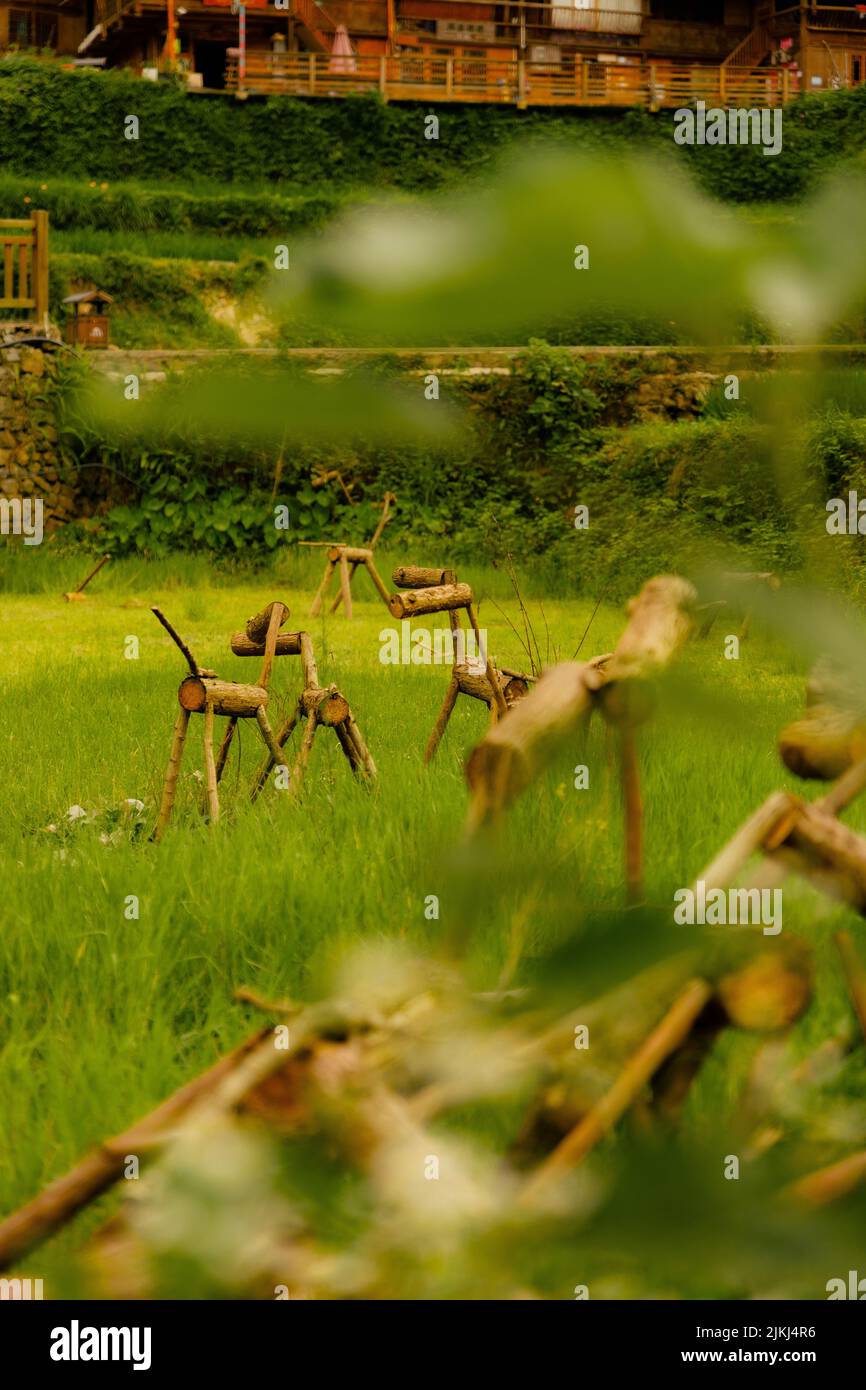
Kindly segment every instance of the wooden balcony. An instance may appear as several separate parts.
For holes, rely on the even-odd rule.
[[[792,71],[772,68],[746,69],[667,62],[604,65],[578,55],[555,65],[525,62],[504,58],[426,56],[420,52],[405,56],[377,56],[336,59],[324,53],[294,54],[247,53],[244,94],[277,94],[329,98],[379,91],[386,99],[510,104],[520,107],[539,106],[679,108],[701,99],[711,106],[762,107],[782,105],[798,94],[800,84]],[[228,61],[227,89],[240,91],[236,58]]]

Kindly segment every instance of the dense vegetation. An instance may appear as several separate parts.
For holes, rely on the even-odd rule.
[[[301,187],[390,186],[418,191],[442,186],[483,171],[518,137],[560,142],[581,148],[651,148],[678,153],[712,194],[735,202],[799,200],[830,169],[849,159],[861,160],[866,146],[866,89],[803,97],[785,110],[783,152],[767,159],[760,147],[674,147],[671,112],[556,110],[444,104],[439,110],[439,140],[425,140],[424,120],[429,104],[383,103],[376,97],[307,101],[291,97],[251,98],[242,104],[222,96],[196,97],[170,85],[146,83],[124,72],[68,73],[58,66],[11,57],[0,62],[0,162],[10,173],[68,177],[71,170],[96,181],[175,179],[187,185],[191,176],[228,183],[273,183]],[[139,140],[124,139],[124,118],[132,113],[140,118]]]

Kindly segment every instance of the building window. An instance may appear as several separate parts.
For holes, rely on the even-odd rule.
[[[39,49],[53,47],[56,42],[56,18],[49,14],[11,8],[9,19],[9,45],[21,48]]]
[[[640,34],[644,7],[643,0],[570,0],[565,4],[553,4],[551,24],[553,28],[610,34]]]

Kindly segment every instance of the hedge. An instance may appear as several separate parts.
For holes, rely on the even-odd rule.
[[[147,83],[124,71],[67,71],[57,64],[10,56],[0,61],[0,161],[9,173],[72,176],[100,180],[217,180],[225,184],[290,184],[296,187],[394,186],[414,191],[438,187],[482,170],[517,137],[563,142],[583,148],[616,145],[665,148],[690,165],[707,191],[731,201],[781,201],[800,198],[833,165],[862,158],[866,142],[866,88],[804,96],[785,108],[783,152],[776,158],[765,157],[760,146],[674,146],[671,110],[653,115],[641,110],[517,110],[513,107],[444,105],[439,108],[439,140],[426,140],[423,128],[430,103],[383,103],[376,95],[341,99],[252,98],[240,103],[226,96],[190,94],[171,83]],[[124,119],[133,113],[141,122],[138,141],[124,138]]]

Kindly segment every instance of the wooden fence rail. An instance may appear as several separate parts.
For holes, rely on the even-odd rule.
[[[333,98],[378,90],[384,97],[397,100],[429,100],[508,104],[520,106],[638,106],[653,109],[686,106],[701,99],[711,106],[769,107],[783,105],[797,95],[800,85],[794,73],[786,69],[725,67],[714,65],[661,62],[603,66],[578,57],[554,65],[513,60],[423,55],[335,57],[324,53],[279,54],[247,53],[244,92]],[[236,59],[229,58],[226,87],[237,92],[239,83]]]
[[[48,317],[48,212],[38,209],[30,219],[0,219],[0,245],[2,249],[2,295],[0,299],[0,310],[31,311],[36,322],[42,327],[47,327]]]

